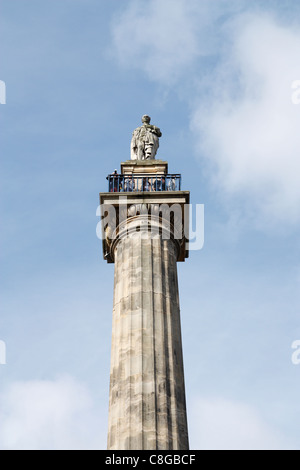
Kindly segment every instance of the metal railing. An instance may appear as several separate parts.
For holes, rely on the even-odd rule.
[[[105,177],[108,181],[108,192],[139,192],[148,191],[146,192],[155,191],[181,191],[181,174],[155,175],[138,175],[136,174],[126,175],[114,173]]]

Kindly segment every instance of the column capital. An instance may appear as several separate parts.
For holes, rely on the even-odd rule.
[[[131,193],[124,195],[124,193],[100,193],[101,224],[102,232],[103,255],[105,260],[109,263],[114,263],[114,251],[120,239],[130,235],[135,232],[147,232],[155,237],[159,236],[163,239],[173,239],[177,249],[177,261],[184,261],[189,255],[187,248],[189,224],[189,197],[190,193],[187,191],[177,191],[173,192]]]

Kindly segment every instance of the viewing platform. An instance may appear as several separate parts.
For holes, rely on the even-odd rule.
[[[158,174],[119,174],[116,172],[105,177],[108,181],[108,192],[136,192],[169,191],[181,191],[181,174],[168,174],[164,175]]]

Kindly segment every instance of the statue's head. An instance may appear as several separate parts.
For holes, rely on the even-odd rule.
[[[148,124],[150,124],[151,118],[147,115],[143,115],[142,118],[142,122]]]

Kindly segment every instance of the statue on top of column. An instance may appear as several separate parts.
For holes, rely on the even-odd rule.
[[[151,118],[147,115],[143,115],[142,120],[143,126],[136,128],[133,132],[131,143],[131,160],[143,160],[154,159],[158,149],[159,145],[159,138],[162,134],[159,128],[155,126],[150,124]]]

